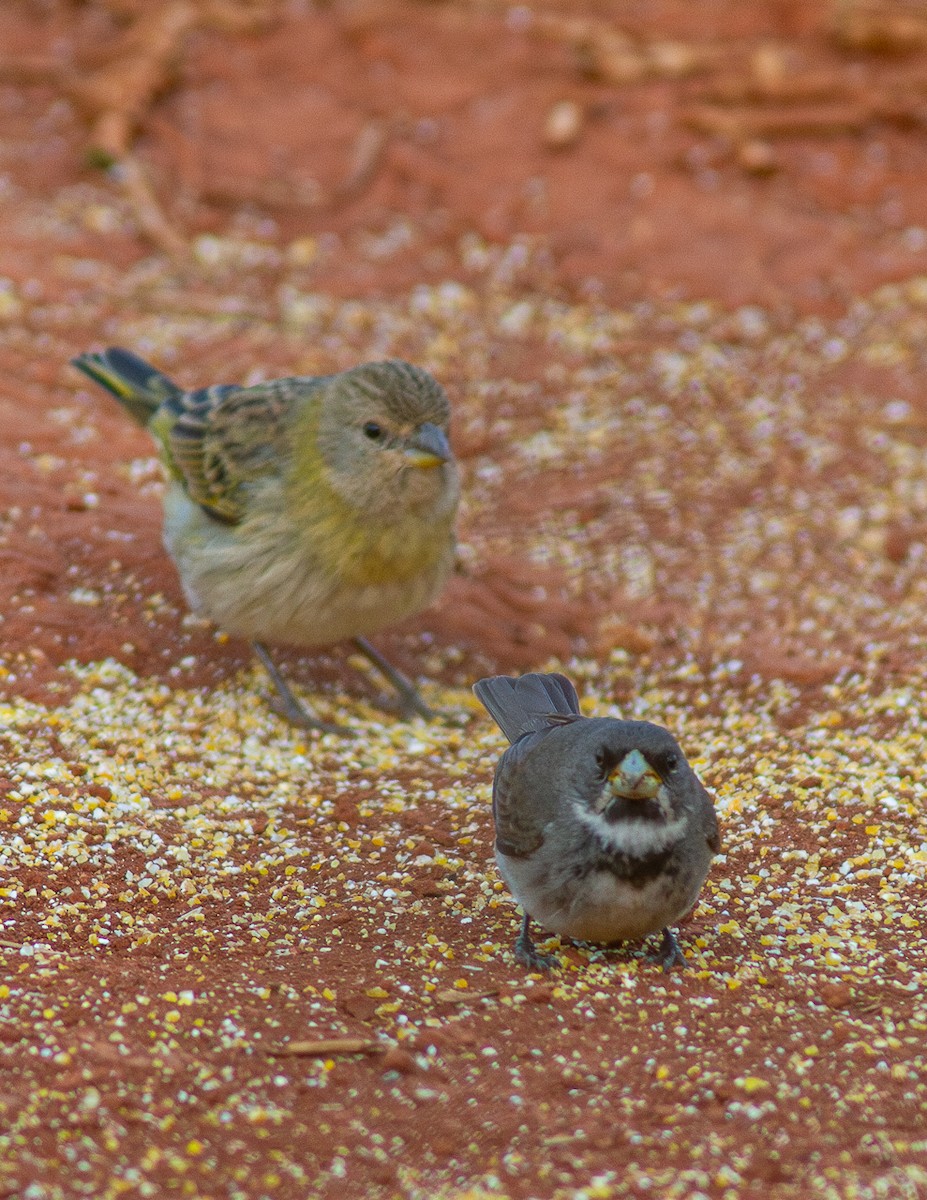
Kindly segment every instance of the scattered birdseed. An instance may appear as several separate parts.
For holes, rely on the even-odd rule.
[[[347,696],[336,700],[337,715],[362,729],[357,741],[308,740],[274,718],[256,696],[254,671],[212,692],[164,689],[108,661],[72,669],[79,691],[60,707],[17,701],[3,704],[2,923],[4,1055],[19,1086],[0,1105],[20,1161],[30,1161],[29,1130],[41,1125],[61,1148],[72,1144],[70,1112],[96,1115],[84,1152],[91,1180],[108,1164],[177,1182],[213,1159],[222,1139],[274,1126],[283,1167],[301,1171],[310,1190],[342,1177],[329,1154],[299,1149],[327,1105],[349,1103],[359,1126],[343,1154],[344,1169],[382,1133],[397,1150],[417,1125],[401,1113],[425,1103],[434,1139],[459,1129],[458,1096],[508,1095],[511,1111],[543,1111],[550,1154],[530,1169],[556,1187],[560,1143],[582,1160],[598,1161],[601,1120],[622,1113],[620,1139],[633,1150],[632,1178],[681,1197],[794,1162],[846,1128],[885,1136],[868,1169],[851,1166],[860,1189],[873,1173],[917,1186],[927,1177],[925,1054],[927,970],[922,892],[927,843],[923,717],[896,686],[878,691],[862,678],[829,691],[797,727],[777,722],[801,694],[786,683],[752,699],[746,717],[740,676],[719,669],[706,678],[691,662],[657,673],[634,671],[633,708],[674,728],[717,800],[726,842],[693,920],[681,930],[690,971],[665,977],[633,946],[611,950],[545,941],[562,965],[549,979],[524,974],[511,955],[518,915],[491,867],[490,775],[501,744],[487,720],[458,728],[363,721]],[[133,1148],[147,1093],[157,1095],[159,1173]],[[463,1173],[485,1160],[484,1136],[503,1143],[474,1116],[468,1142],[450,1152]],[[867,728],[871,710],[903,713],[890,741]],[[712,692],[718,715],[699,713],[689,701],[692,686]],[[537,1135],[517,1119],[503,1135],[510,1149]],[[442,708],[471,712],[467,693],[444,691]],[[57,1083],[30,1088],[43,1061],[55,1064]],[[403,1049],[379,1063],[351,1052],[379,1047]],[[614,667],[595,676],[602,697],[615,691]],[[825,721],[839,695],[844,718],[838,730]],[[664,1137],[646,1117],[655,1108],[666,1115]],[[705,1140],[704,1113],[722,1116]],[[609,710],[586,692],[592,711]]]
[[[520,916],[492,866],[491,775],[502,741],[469,692],[478,655],[452,636],[454,613],[437,609],[426,655],[409,661],[437,677],[428,698],[458,724],[400,724],[371,703],[376,685],[332,651],[297,671],[322,716],[357,729],[351,741],[294,732],[269,711],[260,675],[227,640],[189,619],[159,542],[157,500],[142,438],[70,379],[47,385],[47,404],[78,409],[82,438],[65,442],[67,424],[33,414],[14,461],[33,489],[0,520],[10,574],[0,626],[0,1058],[11,1084],[0,1097],[0,1191],[40,1200],[127,1195],[334,1196],[375,1170],[384,1194],[411,1197],[633,1195],[912,1196],[927,1189],[925,868],[927,864],[925,465],[917,391],[901,396],[894,364],[920,361],[925,283],[887,288],[838,317],[778,325],[773,315],[675,303],[620,312],[515,292],[504,281],[526,261],[526,244],[497,251],[468,244],[466,254],[492,275],[364,305],[313,296],[287,266],[232,247],[211,247],[217,280],[153,293],[149,266],[74,271],[74,298],[88,325],[170,367],[186,382],[331,369],[388,352],[412,358],[452,383],[465,472],[468,562],[535,565],[538,619],[553,602],[544,573],[562,571],[573,587],[563,667],[577,683],[585,712],[655,720],[671,728],[716,799],[725,841],[694,914],[679,931],[690,969],[665,976],[638,944],[609,949],[542,939],[560,965],[548,978],[527,974],[512,956]],[[303,326],[281,333],[265,311],[230,336],[220,270],[248,261],[285,289]],[[0,329],[0,354],[33,363],[36,327],[47,330],[49,362],[84,348],[24,295],[31,326]],[[378,1054],[299,1054],[298,1047],[344,1042],[385,1048]],[[490,666],[494,622],[470,624]]]

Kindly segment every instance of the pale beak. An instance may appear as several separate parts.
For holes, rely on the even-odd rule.
[[[626,754],[619,764],[613,769],[608,778],[608,787],[615,796],[630,800],[642,800],[654,798],[662,785],[662,781],[659,775],[638,750],[633,750]]]
[[[443,430],[431,423],[422,423],[408,439],[404,452],[411,466],[428,469],[437,467],[449,461],[452,455],[447,437]]]

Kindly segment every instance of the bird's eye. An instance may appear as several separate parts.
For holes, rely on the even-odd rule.
[[[664,768],[667,773],[671,772],[676,769],[679,763],[679,758],[674,752],[670,752],[664,756]]]
[[[611,764],[608,756],[605,750],[598,749],[595,756],[598,769],[603,775],[607,775]]]
[[[363,432],[366,437],[373,441],[380,441],[384,436],[384,432],[382,427],[377,422],[369,421],[363,425]]]

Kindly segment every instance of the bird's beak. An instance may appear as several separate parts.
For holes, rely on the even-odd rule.
[[[638,750],[632,750],[626,754],[617,766],[613,769],[608,778],[608,786],[615,796],[631,800],[642,800],[654,798],[662,785],[662,781],[659,775]]]
[[[442,429],[432,423],[422,423],[408,439],[404,452],[411,466],[428,469],[437,467],[449,461],[451,457],[451,449],[446,435]]]

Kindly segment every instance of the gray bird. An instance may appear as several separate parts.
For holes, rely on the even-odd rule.
[[[686,961],[671,927],[693,906],[721,843],[713,804],[673,736],[664,728],[648,722],[583,717],[573,684],[561,674],[529,674],[516,678],[500,676],[479,680],[473,690],[511,743],[496,767],[493,788],[496,861],[501,875],[525,913],[515,948],[517,959],[532,969],[547,969],[557,961],[536,951],[531,935],[532,919],[557,935],[603,944],[639,938],[663,930],[658,958],[666,972]]]

